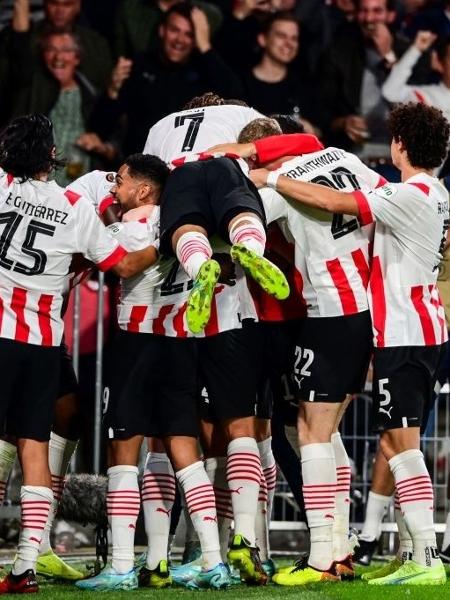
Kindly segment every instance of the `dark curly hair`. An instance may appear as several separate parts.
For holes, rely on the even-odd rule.
[[[420,103],[399,104],[393,109],[388,118],[387,125],[393,139],[397,142],[401,141],[407,153],[410,165],[417,168],[432,169],[439,167],[445,159],[450,132],[450,126],[440,109]]]
[[[55,168],[65,164],[54,157],[54,147],[53,126],[50,120],[44,114],[31,114],[14,119],[6,126],[0,134],[0,167],[8,173],[24,181],[28,179],[33,178],[42,173],[49,173]]]
[[[213,92],[207,92],[202,95],[194,97],[184,105],[182,110],[187,110],[197,108],[201,108],[211,106],[220,106],[225,104],[225,100]]]
[[[163,188],[171,171],[166,164],[166,163],[156,156],[152,155],[136,153],[127,157],[124,162],[128,167],[129,174],[132,178],[141,179],[146,179],[159,186],[159,188]]]

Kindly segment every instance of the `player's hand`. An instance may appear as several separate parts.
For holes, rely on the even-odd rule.
[[[373,41],[376,48],[381,56],[384,57],[390,53],[393,49],[393,37],[388,27],[383,23],[377,23],[371,31],[371,37]]]
[[[255,11],[269,12],[271,9],[271,4],[270,0],[238,0],[234,4],[233,12],[233,16],[238,20],[242,20],[248,17]]]
[[[251,143],[231,143],[219,144],[209,148],[206,152],[213,153],[225,153],[234,154],[238,156],[243,158],[247,158],[257,153],[256,152],[255,143],[249,142]]]
[[[195,37],[196,45],[198,49],[201,53],[205,53],[211,49],[210,28],[208,20],[206,14],[202,10],[197,7],[193,7],[191,11],[191,19],[193,23],[194,27],[194,33]]]
[[[154,205],[143,205],[136,208],[130,210],[124,213],[122,217],[122,222],[138,221],[142,219],[146,219],[150,217],[155,207]]]
[[[108,94],[111,99],[117,99],[118,95],[125,81],[129,78],[133,64],[133,61],[122,56],[120,56],[112,72],[111,76],[111,80],[108,89]]]
[[[259,189],[267,185],[267,179],[269,172],[267,169],[262,168],[258,169],[254,169],[249,172],[249,177],[254,184]]]
[[[438,36],[430,31],[418,31],[414,41],[414,45],[420,52],[424,52],[429,49]]]
[[[214,259],[220,264],[221,270],[218,282],[222,283],[226,285],[233,286],[236,284],[236,278],[235,265],[231,259],[230,255],[226,253],[214,253],[212,257]]]
[[[356,143],[362,143],[370,137],[366,121],[364,118],[357,115],[350,115],[344,118],[344,130],[347,135],[350,139]]]

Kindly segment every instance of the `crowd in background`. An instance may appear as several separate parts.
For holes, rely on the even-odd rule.
[[[437,105],[450,118],[450,0],[226,0],[182,2],[171,0],[0,0],[0,124],[23,113],[43,112],[54,122],[58,151],[68,164],[56,177],[63,186],[91,168],[113,169],[125,155],[142,150],[149,127],[168,113],[179,110],[191,97],[211,90],[226,98],[240,98],[265,114],[288,113],[302,120],[307,131],[316,133],[327,143],[351,150],[391,180],[397,176],[390,163],[388,137],[384,122],[391,103],[411,98]]]

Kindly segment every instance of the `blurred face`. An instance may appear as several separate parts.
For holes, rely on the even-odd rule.
[[[368,35],[372,34],[378,24],[389,24],[393,19],[396,14],[388,10],[386,4],[386,0],[360,0],[360,3],[357,9],[357,19],[364,33]]]
[[[70,34],[57,34],[48,37],[43,50],[43,58],[47,68],[63,87],[73,82],[76,69],[79,64],[79,56],[78,49],[73,38]]]
[[[80,12],[80,0],[47,0],[45,3],[45,10],[47,19],[56,29],[66,29],[71,26]]]
[[[189,20],[181,15],[176,14],[172,14],[169,18],[166,24],[160,26],[159,33],[162,42],[163,52],[169,61],[175,63],[182,63],[188,60],[195,46],[193,27]]]
[[[289,64],[297,55],[299,44],[299,26],[294,22],[280,20],[274,22],[268,34],[260,36],[259,40],[261,45],[265,49],[265,53],[275,61],[285,64]]]

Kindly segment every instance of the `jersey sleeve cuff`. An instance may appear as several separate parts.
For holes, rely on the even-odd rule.
[[[379,179],[375,188],[376,189],[383,186],[387,184],[388,182],[384,177],[380,175]]]
[[[359,190],[353,192],[353,195],[357,203],[359,211],[359,218],[361,225],[366,225],[374,222],[374,218],[367,198],[365,194]]]
[[[114,197],[110,195],[102,199],[99,204],[98,211],[99,209],[99,214],[102,215],[106,211],[108,207],[115,203]]]
[[[109,256],[101,261],[102,262],[97,263],[97,267],[102,271],[106,271],[110,269],[119,263],[128,253],[123,247],[119,245],[115,249]]]

